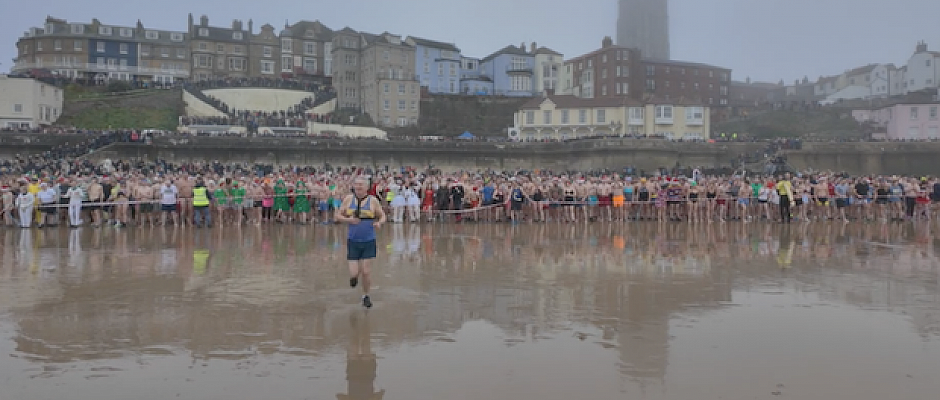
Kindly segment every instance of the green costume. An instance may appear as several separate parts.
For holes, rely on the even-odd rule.
[[[308,191],[303,181],[298,181],[295,189],[294,212],[297,213],[310,213],[310,205],[309,200],[307,196],[309,192]]]
[[[243,205],[244,201],[244,198],[246,194],[246,189],[242,187],[236,182],[234,188],[231,189],[232,201],[233,204],[239,206]]]
[[[279,179],[276,183],[274,189],[275,196],[274,199],[274,211],[281,211],[290,212],[290,207],[289,201],[287,195],[288,190],[283,180]]]
[[[213,198],[218,206],[225,206],[227,203],[227,195],[225,191],[221,185],[213,192]]]

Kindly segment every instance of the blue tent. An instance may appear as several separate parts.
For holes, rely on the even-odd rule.
[[[460,139],[474,139],[475,137],[475,135],[474,135],[468,131],[465,131],[465,132],[457,137]]]

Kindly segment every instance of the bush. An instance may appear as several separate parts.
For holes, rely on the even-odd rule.
[[[107,86],[107,92],[112,93],[126,92],[132,90],[132,86],[128,82],[122,81],[111,81]]]

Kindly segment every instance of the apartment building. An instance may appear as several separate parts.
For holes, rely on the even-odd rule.
[[[699,102],[710,107],[719,108],[728,106],[730,97],[731,69],[699,63],[671,60],[643,59],[642,64],[643,93],[647,96],[653,96],[669,101],[673,99],[686,99],[690,101]]]
[[[457,94],[461,92],[460,75],[462,58],[460,49],[452,44],[410,36],[404,41],[415,49],[415,56],[416,74],[421,86],[433,94]]]
[[[369,115],[378,126],[387,127],[416,125],[418,120],[420,95],[418,78],[415,69],[415,48],[399,36],[386,32],[378,35],[356,31],[347,27],[334,33],[333,40],[333,59],[337,61],[334,66],[333,83],[337,93],[339,108],[356,109]]]
[[[12,71],[18,73],[36,69],[46,69],[59,76],[81,79],[96,80],[118,79],[169,83],[190,77],[188,38],[185,32],[172,31],[146,28],[138,19],[136,26],[107,25],[94,18],[90,23],[72,22],[47,16],[44,26],[31,28],[17,41],[17,54]]]
[[[569,94],[585,98],[612,97],[630,97],[638,100],[642,99],[644,92],[642,86],[642,70],[643,64],[638,49],[614,45],[611,37],[606,37],[602,40],[600,49],[565,61],[563,65],[559,83],[560,87],[559,94]]]

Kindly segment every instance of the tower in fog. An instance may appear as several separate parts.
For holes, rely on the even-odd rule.
[[[617,45],[641,49],[641,57],[667,60],[670,59],[670,51],[668,13],[668,0],[619,0],[619,6],[617,26]]]

